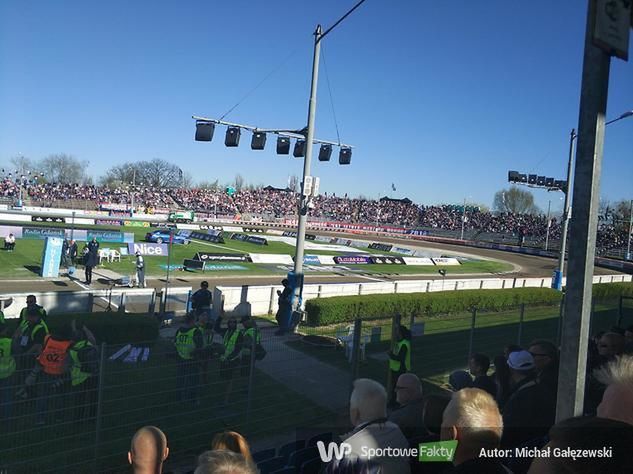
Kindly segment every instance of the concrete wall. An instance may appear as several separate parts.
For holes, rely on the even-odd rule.
[[[551,277],[529,278],[503,279],[497,278],[475,279],[460,279],[406,280],[394,282],[378,282],[356,283],[308,284],[304,285],[304,301],[314,298],[323,298],[337,296],[444,291],[449,291],[471,289],[494,289],[536,287],[549,288],[551,283]],[[275,314],[278,308],[276,290],[283,290],[282,285],[246,286],[238,287],[219,286],[214,289],[214,312],[219,312],[219,302],[224,300],[224,310],[237,316],[250,315],[261,315],[269,313]],[[593,277],[593,283],[627,282],[632,281],[632,275],[603,275]]]

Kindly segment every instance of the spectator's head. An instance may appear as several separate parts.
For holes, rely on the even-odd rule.
[[[594,417],[575,417],[560,422],[552,427],[549,432],[549,441],[545,448],[549,448],[553,453],[556,449],[565,450],[599,450],[605,448],[611,448],[610,455],[602,457],[593,457],[587,456],[580,459],[567,456],[537,456],[532,463],[528,472],[534,474],[593,474],[597,472],[616,473],[633,472],[633,458],[630,454],[630,450],[633,445],[633,426],[618,421]]]
[[[358,458],[342,457],[344,458],[338,459],[334,458],[331,462],[327,463],[323,471],[323,474],[380,474],[383,472],[382,465],[376,461]]]
[[[484,354],[476,353],[471,356],[469,363],[469,370],[470,374],[476,377],[479,376],[483,376],[487,375],[488,370],[490,366],[490,361],[489,357]]]
[[[362,378],[354,381],[354,387],[350,399],[350,419],[353,426],[357,426],[362,423],[386,417],[387,394],[385,388],[379,383],[370,379]]]
[[[203,326],[207,324],[209,320],[209,315],[206,311],[201,313],[198,316],[198,322]]]
[[[212,450],[228,450],[242,455],[247,461],[251,462],[253,461],[248,443],[242,435],[233,431],[224,431],[226,432],[219,433],[215,435],[212,441]]]
[[[284,287],[288,287],[289,285],[289,280],[287,279],[283,279],[281,282],[281,283]]]
[[[607,386],[603,395],[602,400],[597,409],[598,416],[628,423],[633,425],[633,356],[623,355],[613,360],[595,372],[594,374],[597,380]]]
[[[236,330],[237,328],[237,319],[234,317],[230,317],[227,322],[227,325],[228,329],[232,330]]]
[[[398,339],[400,340],[407,339],[411,339],[411,333],[407,327],[403,325],[400,325],[398,331]]]
[[[612,358],[617,355],[621,355],[624,350],[624,336],[616,333],[611,332],[607,332],[600,337],[598,344],[598,353],[602,356],[608,358]]]
[[[556,347],[552,342],[545,340],[535,340],[529,345],[528,350],[533,357],[537,372],[540,372],[551,366],[556,366],[558,359],[558,351]]]
[[[200,285],[200,288],[203,289],[208,289],[208,287],[209,285],[207,281],[202,281]]]
[[[96,237],[93,237],[92,240],[93,243],[96,243],[97,241]]]
[[[195,316],[193,312],[186,313],[184,320],[185,324],[189,325],[193,325],[195,322]]]
[[[503,421],[496,402],[491,395],[481,389],[467,388],[454,393],[444,412],[441,430],[441,440],[458,440],[453,462],[456,466],[468,460],[479,457],[480,449],[494,449],[499,447],[503,429]]]
[[[625,331],[624,338],[625,336],[625,343],[630,345],[633,344],[633,325],[632,325],[628,327],[627,327]]]
[[[521,351],[522,349],[521,347],[515,344],[507,344],[503,349],[503,353],[505,358],[508,359],[511,353],[514,352]]]
[[[463,370],[458,370],[451,373],[448,380],[449,384],[454,391],[457,391],[471,386],[473,381],[469,373]]]
[[[198,464],[194,474],[257,474],[258,470],[254,464],[246,460],[243,455],[233,451],[224,449],[208,451],[201,454],[198,459]]]
[[[448,395],[431,394],[425,397],[425,403],[423,411],[423,422],[428,431],[439,436],[441,430],[442,420],[444,411],[451,399]]]
[[[26,303],[28,307],[33,306],[37,304],[37,301],[36,296],[31,294],[26,297]]]
[[[511,352],[507,362],[510,371],[511,381],[517,382],[534,375],[535,365],[533,356],[528,351],[522,350],[521,351]]]
[[[240,321],[243,327],[247,329],[250,328],[255,327],[255,321],[249,316],[243,316]]]
[[[145,426],[137,431],[132,438],[130,451],[128,453],[128,459],[133,468],[135,474],[141,473],[154,474],[162,472],[162,465],[167,458],[169,453],[166,436],[160,429],[154,426]]]
[[[509,378],[510,375],[507,360],[503,355],[499,355],[494,357],[493,361],[495,373],[496,378],[500,379]]]
[[[396,400],[400,405],[404,405],[422,398],[422,385],[420,380],[414,373],[404,373],[406,374],[401,374],[396,382]]]

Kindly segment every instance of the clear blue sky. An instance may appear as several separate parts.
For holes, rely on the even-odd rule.
[[[218,129],[213,143],[194,142],[193,114],[219,117],[273,70],[274,74],[226,119],[262,127],[302,128],[306,123],[312,51],[312,33],[318,22],[327,27],[356,2],[352,0],[191,2],[110,0],[106,2],[5,0],[0,3],[0,164],[21,153],[36,160],[52,153],[68,153],[90,162],[92,176],[99,176],[113,164],[158,157],[178,164],[197,179],[229,181],[239,172],[250,182],[284,186],[289,174],[301,174],[301,160],[275,154],[273,136],[264,152],[250,151],[250,134],[243,135],[239,149],[224,148],[223,129]],[[324,54],[342,140],[356,146],[351,167],[315,162],[312,174],[320,177],[323,191],[375,197],[389,192],[392,181],[397,187],[394,197],[407,196],[420,203],[460,202],[463,198],[491,205],[494,192],[506,186],[507,170],[513,169],[564,178],[569,130],[577,126],[586,4],[582,0],[513,2],[509,1],[369,0],[324,40]],[[631,117],[607,128],[602,194],[610,200],[633,198],[633,121]],[[633,62],[612,61],[608,109],[609,119],[633,108]],[[323,61],[319,86],[316,137],[336,138]],[[549,198],[559,208],[561,194],[536,191],[537,203],[545,209]]]

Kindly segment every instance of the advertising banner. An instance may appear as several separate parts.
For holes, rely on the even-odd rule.
[[[231,239],[240,241],[247,242],[259,245],[268,245],[268,243],[266,239],[261,237],[253,236],[251,236],[243,234],[236,233],[231,235]]]
[[[291,256],[287,254],[264,254],[250,253],[249,255],[253,263],[272,264],[282,264],[293,265],[293,260]]]
[[[169,252],[169,245],[165,244],[151,243],[140,242],[138,243],[128,243],[128,253],[131,255],[135,255],[137,251],[144,256],[167,256]]]
[[[71,217],[66,217],[62,219],[68,224],[75,225],[94,225],[96,220],[92,219],[85,218]]]
[[[294,231],[284,231],[281,235],[288,237],[296,238],[298,232]],[[305,233],[305,239],[313,241],[317,240],[317,236],[313,234],[309,234]]]
[[[177,229],[196,230],[200,230],[200,226],[196,224],[177,223],[176,225]]]
[[[337,264],[368,264],[372,263],[369,256],[357,255],[345,255],[341,256],[334,256],[334,262]]]
[[[46,239],[42,255],[40,271],[40,276],[45,277],[59,277],[59,269],[62,252],[63,238],[55,237],[46,237]]]
[[[134,241],[134,234],[130,233],[125,233],[114,231],[87,230],[87,240],[91,240],[95,237],[99,242],[116,243],[128,243]]]
[[[304,265],[320,265],[321,263],[318,256],[316,255],[304,255]]]
[[[214,261],[237,262],[248,262],[248,256],[245,254],[233,254],[219,253],[201,252],[197,252],[193,259],[201,261]]]
[[[393,247],[391,251],[394,252],[403,254],[408,255],[412,255],[414,254],[414,250],[406,248],[398,247]]]
[[[407,265],[434,265],[433,261],[429,258],[423,257],[403,257],[404,263]]]
[[[223,226],[223,230],[227,232],[239,232],[237,233],[244,232],[244,231],[242,227],[232,226]]]
[[[210,265],[205,265],[204,270],[205,271],[217,271],[238,270],[248,270],[248,268],[244,266],[239,265],[215,264],[208,264]]]
[[[176,224],[172,223],[164,222],[151,222],[150,225],[150,227],[166,228],[176,229]]]
[[[207,229],[207,233],[208,235],[217,236],[221,236],[222,232],[222,230],[221,229],[209,228]]]
[[[460,262],[455,258],[444,258],[446,257],[436,258],[432,258],[432,259],[436,266],[437,265],[460,265]]]
[[[361,248],[367,248],[369,247],[369,243],[365,241],[352,240],[350,247]]]
[[[64,237],[64,229],[60,228],[49,228],[27,227],[23,227],[22,238],[27,239],[35,239],[42,240],[48,237],[55,237],[63,239]]]
[[[17,222],[31,222],[32,216],[30,215],[18,214],[4,213],[0,213],[0,221]]]
[[[123,220],[123,225],[127,226],[136,227],[150,227],[150,223],[149,222],[130,220],[125,220],[124,222]]]
[[[369,248],[386,252],[390,252],[393,247],[393,245],[381,243],[378,243],[374,242],[369,245]]]
[[[373,256],[369,259],[375,264],[404,264],[404,262],[403,257],[395,256]]]
[[[94,221],[96,225],[116,226],[120,226],[123,225],[123,221],[119,220],[109,219],[98,219]],[[132,224],[124,224],[127,225],[134,225]],[[132,222],[130,221],[125,221],[128,222]]]
[[[330,255],[319,255],[318,258],[319,262],[323,265],[335,265],[334,257]]]
[[[203,270],[205,265],[205,262],[199,260],[191,259],[184,259],[183,262],[183,268],[186,269],[199,270]]]
[[[222,237],[219,233],[217,234],[205,233],[196,231],[192,231],[190,235],[191,239],[203,240],[204,241],[216,243],[226,243]]]
[[[266,232],[267,234],[281,236],[283,235],[283,231],[275,229],[268,229]],[[329,241],[329,239],[325,240],[328,241]]]
[[[22,227],[12,226],[6,226],[0,225],[0,237],[7,237],[9,234],[13,234],[16,239],[22,238]]]
[[[266,232],[266,229],[262,228],[248,227],[244,227],[243,230],[244,232],[251,233],[262,233]]]
[[[34,222],[47,222],[52,223],[52,222],[56,223],[60,223],[64,222],[64,218],[60,217],[51,217],[35,216],[31,216],[31,221]]]

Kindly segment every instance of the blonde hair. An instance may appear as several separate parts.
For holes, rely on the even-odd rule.
[[[358,410],[361,421],[368,421],[373,419],[386,417],[386,412],[387,394],[385,388],[379,383],[371,379],[363,378],[354,381],[354,387],[350,399],[350,408]]]
[[[247,462],[252,462],[253,460],[248,443],[242,435],[233,431],[224,431],[226,432],[219,433],[215,435],[212,441],[212,450],[228,450],[243,455]]]
[[[618,356],[607,364],[594,371],[595,378],[601,383],[607,386],[612,385],[627,385],[633,387],[633,356],[627,355],[621,355],[623,356]]]
[[[493,447],[498,446],[502,435],[503,427],[503,421],[497,404],[493,397],[484,390],[473,388],[466,388],[453,393],[452,397],[443,414],[442,426],[454,426],[460,429],[464,437],[464,441],[469,441],[480,446],[488,446]]]
[[[208,451],[201,454],[198,459],[198,465],[193,474],[257,474],[258,471],[254,463],[248,461],[239,453],[223,449]]]

